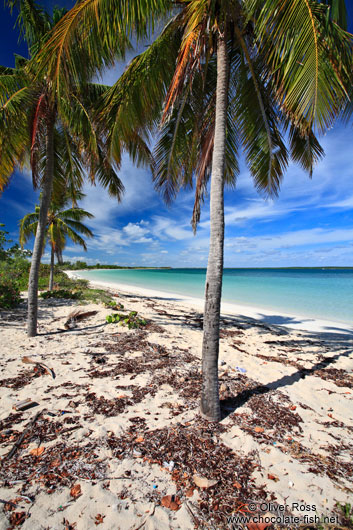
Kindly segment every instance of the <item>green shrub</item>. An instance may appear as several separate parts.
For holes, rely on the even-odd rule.
[[[21,290],[27,290],[28,286],[28,279],[30,266],[30,262],[25,259],[20,258],[18,259],[11,259],[4,261],[0,261],[0,276],[4,279],[3,283],[11,282],[9,283],[15,282],[17,287]]]
[[[62,289],[55,289],[57,290],[41,292],[40,296],[41,298],[46,299],[53,298],[74,299],[80,299],[81,295],[81,292],[73,292],[68,290]]]
[[[120,310],[118,311],[124,310],[124,305],[121,303],[113,301],[111,301],[104,304],[106,308],[116,310]]]
[[[0,309],[11,309],[17,306],[21,301],[20,291],[18,287],[14,281],[10,282],[7,279],[4,283],[0,276]]]
[[[128,315],[119,313],[112,314],[107,316],[106,319],[107,323],[117,323],[120,325],[127,325],[129,329],[140,328],[146,325],[147,323],[145,319],[141,319],[137,317],[137,311],[131,311]]]

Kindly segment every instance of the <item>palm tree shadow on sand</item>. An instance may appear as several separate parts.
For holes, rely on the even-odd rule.
[[[348,357],[353,353],[353,349],[350,349],[334,356],[328,357],[312,366],[311,368],[302,368],[293,374],[284,376],[266,385],[259,385],[254,388],[242,391],[238,394],[227,398],[221,401],[222,420],[224,419],[237,409],[245,404],[255,395],[263,395],[273,390],[277,390],[280,388],[290,386],[309,375],[313,374],[318,370],[320,370],[336,362],[341,357]]]

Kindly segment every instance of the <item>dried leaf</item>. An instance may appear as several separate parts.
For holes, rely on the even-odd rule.
[[[70,495],[74,498],[76,499],[77,498],[82,494],[81,492],[81,488],[80,484],[76,484],[71,488],[70,493]]]
[[[105,521],[103,521],[105,517],[104,515],[102,516],[101,514],[97,514],[95,517],[95,525],[98,525],[103,523]]]
[[[276,475],[270,474],[267,475],[268,479],[273,480],[276,482],[280,480],[279,479]]]
[[[169,508],[170,507],[171,499],[172,498],[171,495],[168,495],[164,496],[161,500],[161,505],[167,508]]]
[[[10,524],[13,526],[18,526],[22,525],[26,518],[26,513],[24,512],[12,512],[10,518]]]
[[[177,511],[180,507],[181,502],[179,498],[177,496],[173,495],[165,495],[161,500],[161,505],[173,511]]]
[[[43,447],[39,447],[34,449],[33,448],[30,452],[30,454],[32,454],[34,456],[38,457],[42,455],[45,450],[45,448]]]

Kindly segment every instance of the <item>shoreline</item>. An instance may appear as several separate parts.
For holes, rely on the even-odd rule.
[[[239,317],[262,323],[269,325],[273,325],[299,331],[318,333],[353,335],[353,326],[341,321],[310,317],[286,312],[279,313],[279,311],[226,302],[222,302],[221,307],[222,316]],[[120,291],[126,294],[132,294],[172,301],[177,304],[193,308],[199,311],[203,311],[204,305],[204,300],[200,298],[183,295],[176,293],[141,287],[123,283],[114,283],[95,280],[88,280],[90,287],[104,287],[110,289],[115,292]],[[84,270],[65,270],[64,272],[71,278],[84,279],[80,274]]]

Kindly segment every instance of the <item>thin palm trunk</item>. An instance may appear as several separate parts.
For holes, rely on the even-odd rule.
[[[38,282],[40,265],[43,249],[47,223],[47,217],[52,193],[54,174],[54,124],[55,120],[53,115],[47,119],[46,154],[46,163],[44,176],[43,180],[39,219],[36,233],[29,277],[28,294],[28,309],[27,332],[28,336],[33,338],[37,333],[38,292]]]
[[[62,250],[58,248],[56,251],[57,262],[60,264],[62,264],[63,263]]]
[[[52,245],[51,247],[51,254],[50,271],[49,286],[49,290],[51,291],[53,290],[54,280],[54,261],[55,255],[54,250]]]
[[[218,381],[219,329],[223,266],[224,226],[224,180],[228,94],[228,60],[226,40],[225,35],[219,34],[217,42],[217,74],[215,132],[212,165],[210,197],[210,243],[206,281],[203,329],[202,364],[202,379],[201,414],[211,421],[219,421],[221,417]]]

